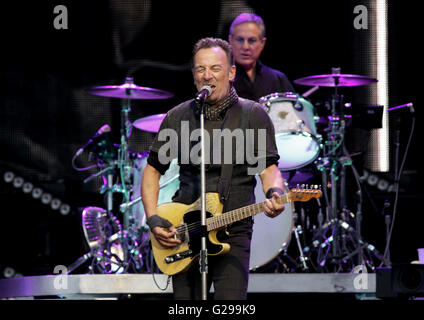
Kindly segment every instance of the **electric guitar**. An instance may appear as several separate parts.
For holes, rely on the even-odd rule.
[[[163,203],[157,207],[157,214],[162,217],[170,221],[177,230],[175,237],[182,241],[178,246],[171,248],[165,248],[156,240],[155,236],[151,233],[151,239],[152,249],[156,264],[163,273],[169,275],[173,275],[188,269],[192,263],[198,261],[201,247],[200,243],[201,233],[201,200],[200,198],[193,203],[188,205],[180,203]],[[230,250],[230,244],[223,242],[219,242],[217,238],[217,232],[232,223],[260,213],[264,211],[265,201],[260,203],[250,205],[226,212],[222,214],[223,204],[220,202],[219,193],[206,193],[206,211],[207,247],[208,255],[215,255],[224,254]],[[288,203],[296,201],[308,201],[313,198],[320,198],[322,193],[316,185],[315,188],[307,189],[293,188],[287,193],[280,195],[277,201],[281,203]]]

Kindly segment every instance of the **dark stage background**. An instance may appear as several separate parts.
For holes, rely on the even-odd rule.
[[[200,38],[207,36],[227,38],[229,24],[236,15],[244,11],[255,12],[263,17],[267,28],[267,44],[261,59],[266,64],[285,73],[291,81],[305,76],[330,73],[332,67],[341,67],[341,72],[355,74],[361,72],[362,42],[369,30],[358,30],[353,27],[354,9],[361,1],[264,1],[220,1],[196,4],[197,10],[189,8],[185,2],[133,1],[48,1],[5,3],[0,4],[1,55],[0,90],[0,133],[1,153],[0,210],[3,245],[0,260],[1,269],[9,266],[25,275],[51,273],[55,265],[68,265],[87,251],[81,229],[80,208],[91,206],[105,207],[103,196],[99,193],[100,179],[94,179],[87,184],[82,181],[95,171],[78,172],[71,167],[71,160],[76,151],[104,124],[110,124],[115,142],[119,143],[120,113],[120,100],[88,95],[83,89],[91,86],[123,83],[126,76],[133,76],[137,85],[167,90],[175,94],[173,99],[158,101],[133,101],[130,120],[165,112],[178,103],[192,97],[195,91],[189,67],[192,46]],[[388,23],[389,33],[389,99],[391,107],[413,101],[416,112],[417,125],[401,179],[401,189],[392,242],[392,262],[406,262],[417,259],[416,248],[424,247],[423,226],[424,219],[420,203],[423,192],[421,181],[422,97],[419,93],[420,73],[419,40],[422,30],[417,2],[389,1]],[[393,205],[393,193],[381,190],[364,182],[366,192],[363,210],[363,236],[383,252],[385,228],[382,210],[386,199]],[[10,171],[71,206],[70,214],[63,214],[3,180],[3,174]],[[365,168],[366,149],[363,137],[368,134],[349,127],[347,135],[348,151],[359,151],[363,154],[353,159],[360,174]],[[392,138],[395,126],[400,129],[401,153],[403,157],[411,126],[411,116],[406,109],[390,114]],[[146,151],[154,135],[134,129],[129,143],[134,152]],[[55,30],[53,8],[64,4],[68,10],[68,30]],[[360,88],[342,89],[346,101],[365,101]],[[321,88],[309,98],[318,105],[334,92],[328,88]],[[394,162],[392,156],[390,173],[375,173],[378,178],[393,182]],[[86,156],[76,160],[79,167],[91,165]],[[294,85],[297,93],[303,93],[310,88]],[[349,181],[349,192],[354,192],[355,182]],[[390,143],[393,153],[393,139]]]

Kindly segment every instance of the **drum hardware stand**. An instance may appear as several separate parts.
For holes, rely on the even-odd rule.
[[[96,177],[102,175],[105,182],[99,193],[106,193],[106,211],[110,219],[115,219],[113,212],[114,208],[113,197],[114,193],[119,192],[123,194],[125,204],[129,203],[131,189],[126,186],[130,177],[130,164],[128,144],[128,138],[131,133],[131,125],[128,115],[131,110],[131,100],[130,96],[131,92],[130,88],[133,83],[133,78],[127,78],[125,84],[129,87],[126,92],[128,97],[123,100],[121,108],[121,126],[120,130],[121,138],[121,144],[118,150],[118,161],[110,160],[107,161],[107,166],[95,174],[84,180],[84,184]],[[117,262],[107,258],[100,252],[104,252],[108,255],[113,256],[108,247],[103,247],[95,248],[90,252],[77,259],[69,268],[68,274],[91,258],[95,258],[98,261],[105,261],[117,265],[119,270],[123,269],[125,273],[132,264],[137,272],[144,266],[141,251],[143,246],[148,247],[144,240],[139,244],[135,236],[143,236],[137,234],[130,226],[130,218],[128,214],[129,205],[120,207],[123,214],[124,224],[124,230],[119,232],[117,236],[122,247],[124,256],[123,261]],[[114,185],[114,179],[116,175],[116,167],[121,181],[121,186]],[[102,272],[110,273],[103,268]],[[141,230],[145,234],[148,230]],[[116,255],[115,259],[120,260]]]
[[[104,242],[97,246],[91,248],[90,252],[85,254],[79,258],[77,260],[67,267],[67,274],[71,273],[90,259],[93,259],[91,264],[89,268],[89,273],[94,273],[95,271],[93,267],[94,263],[97,261],[102,273],[110,273],[115,271],[107,270],[105,269],[105,265],[101,266],[100,263],[109,263],[117,266],[116,268],[116,272],[119,272],[123,270],[123,268],[127,269],[128,264],[115,254],[111,249],[113,244],[116,240],[122,240],[122,235],[123,233],[120,226],[119,221],[115,218],[111,212],[105,211],[108,218],[108,223],[102,226],[102,233],[109,231],[114,232]],[[109,257],[115,257],[116,261],[113,260]],[[119,241],[120,245],[123,241]],[[125,261],[125,251],[124,253],[124,259]],[[110,221],[113,224],[109,224]]]
[[[314,236],[313,247],[318,248],[318,263],[322,268],[328,262],[334,266],[332,272],[345,271],[349,271],[342,266],[350,260],[355,264],[352,259],[357,254],[356,265],[362,265],[366,263],[372,268],[374,268],[369,262],[364,260],[364,250],[372,252],[379,260],[383,259],[373,246],[363,241],[361,234],[362,212],[362,198],[360,190],[357,194],[357,210],[355,216],[356,231],[349,225],[349,217],[351,214],[347,208],[346,201],[346,166],[352,166],[352,161],[344,146],[344,138],[345,126],[343,108],[343,96],[337,94],[337,86],[336,93],[332,97],[332,113],[329,117],[330,126],[327,132],[328,138],[326,145],[329,149],[324,155],[321,161],[318,165],[318,169],[322,171],[322,175],[324,187],[324,193],[327,203],[327,210],[326,222],[322,225]],[[325,235],[328,230],[331,230],[331,235],[326,238]],[[328,198],[328,188],[331,188],[330,200]],[[327,250],[323,258],[321,255],[323,250]],[[318,240],[319,237],[324,237],[323,242]],[[348,246],[353,243],[354,249]]]
[[[142,201],[142,197],[141,196],[131,201],[124,203],[120,205],[120,210],[121,212],[125,212],[125,211],[141,201]],[[170,183],[179,178],[179,174],[178,174],[172,178],[166,181],[166,182],[159,185],[159,189],[161,189],[163,188]]]
[[[300,259],[301,267],[304,272],[309,272],[309,269],[306,263],[308,260],[308,259],[304,254],[304,252],[301,245],[299,235],[303,233],[302,228],[299,224],[297,227],[293,227],[293,232],[295,236],[296,241],[300,256],[299,259]]]
[[[344,216],[346,212],[346,166],[352,165],[352,160],[348,157],[343,155],[344,137],[345,130],[344,107],[343,96],[337,93],[338,83],[338,78],[335,76],[335,92],[332,96],[331,101],[331,114],[329,117],[329,127],[327,131],[328,140],[326,144],[328,150],[325,150],[322,162],[318,165],[318,169],[322,171],[324,188],[328,208],[326,222],[323,226],[323,228],[318,234],[325,234],[325,229],[332,228],[331,236],[324,241],[319,247],[324,250],[328,244],[327,250],[331,250],[330,259],[330,263],[334,266],[334,272],[341,270],[343,262],[346,261],[343,252],[348,250],[346,242],[347,240],[346,229],[342,227],[348,221]],[[357,222],[361,223],[361,212],[359,209],[357,218]],[[319,262],[320,266],[326,263],[327,259],[325,258]],[[329,201],[327,189],[331,188],[330,200]],[[360,253],[359,261],[362,265],[362,253]],[[359,240],[361,236],[357,233]],[[327,251],[327,255],[330,251]]]
[[[323,192],[326,202],[326,218],[324,223],[322,214],[318,217],[319,227],[313,238],[313,248],[318,249],[318,261],[321,267],[325,266],[328,255],[330,263],[334,265],[334,271],[341,270],[346,260],[358,255],[360,264],[364,264],[364,250],[370,250],[377,258],[381,259],[374,247],[363,242],[361,235],[362,207],[362,199],[359,200],[357,210],[356,218],[357,231],[350,227],[349,222],[350,213],[346,206],[346,166],[351,166],[356,178],[358,175],[346,150],[344,144],[345,122],[343,96],[339,94],[338,89],[344,87],[350,87],[374,84],[378,80],[364,76],[347,74],[340,74],[340,68],[332,68],[331,74],[316,75],[295,80],[294,83],[307,86],[317,86],[334,88],[334,93],[326,106],[330,106],[331,114],[328,118],[329,124],[326,130],[327,138],[324,148],[324,156],[316,162],[317,168],[322,172]],[[325,249],[325,258],[321,259],[321,253]],[[354,249],[349,248],[354,243]],[[329,230],[332,235],[327,235]],[[362,196],[359,191],[358,197]]]
[[[88,260],[93,259],[92,263],[89,267],[89,273],[93,274],[95,271],[93,267],[95,261],[99,262],[97,263],[106,262],[112,264],[116,266],[116,273],[127,272],[129,265],[129,263],[121,260],[116,254],[111,253],[107,245],[112,242],[108,241],[108,243],[102,245],[102,246],[94,248],[91,251],[77,259],[77,260],[67,267],[66,274],[70,274],[76,269],[82,265]],[[101,273],[112,273],[114,271],[106,270],[104,265],[99,267],[101,269]],[[103,254],[106,253],[110,256],[114,257],[118,260],[115,261],[107,257]]]
[[[131,218],[128,213],[130,196],[133,190],[128,184],[133,177],[128,142],[133,124],[129,120],[128,116],[131,109],[131,100],[136,99],[167,99],[173,96],[170,92],[146,87],[140,87],[135,85],[132,77],[127,77],[124,84],[116,86],[107,86],[93,87],[85,90],[89,93],[98,96],[117,98],[121,99],[121,111],[120,128],[121,144],[117,150],[105,137],[102,141],[103,145],[98,145],[97,163],[94,167],[100,168],[106,164],[100,171],[84,180],[85,183],[101,175],[103,179],[104,183],[100,190],[100,193],[106,193],[107,216],[109,220],[105,225],[96,225],[96,228],[100,228],[100,232],[104,233],[110,221],[117,222],[119,231],[108,238],[105,243],[92,249],[90,252],[81,257],[70,266],[68,273],[71,272],[91,258],[96,258],[93,262],[98,261],[102,261],[116,265],[126,273],[132,265],[138,272],[144,266],[141,251],[150,247],[142,235],[148,234],[148,230],[141,230],[142,234],[140,236],[131,226]],[[123,230],[113,214],[114,205],[113,200],[113,194],[117,192],[122,193],[124,198],[124,203],[119,210],[123,213],[124,226]],[[119,257],[113,252],[111,246],[115,241],[119,241],[120,248],[123,258]],[[114,180],[118,176],[122,184],[114,184]],[[113,261],[107,257],[113,257],[119,262]],[[111,273],[104,268],[100,272]],[[82,152],[83,148],[77,152],[77,156]],[[100,130],[98,134],[106,132]],[[100,224],[105,224],[103,219]],[[91,271],[94,272],[92,264]],[[139,237],[141,241],[136,238]]]
[[[286,273],[290,273],[295,271],[296,270],[291,269],[284,261],[283,258],[286,258],[289,262],[290,264],[294,266],[294,269],[297,267],[298,263],[295,259],[290,256],[287,251],[287,247],[280,251],[283,253],[281,253],[277,256],[278,266],[282,266],[282,269],[278,268],[273,272]]]
[[[323,173],[323,183],[326,196],[328,197],[327,189],[331,186],[331,191],[330,202],[326,204],[330,207],[327,213],[327,221],[332,222],[336,221],[339,213],[339,205],[344,207],[345,167],[349,162],[343,162],[339,152],[340,147],[343,143],[344,133],[344,120],[342,108],[343,106],[343,96],[337,95],[337,85],[336,83],[335,93],[332,97],[331,105],[332,109],[331,116],[329,116],[329,122],[330,126],[327,133],[328,139],[326,145],[329,149],[324,155],[323,161],[318,167]],[[331,262],[337,265],[340,264],[341,252],[340,244],[341,244],[342,235],[337,224],[334,223],[332,235],[332,240],[327,242],[331,244],[332,254]],[[338,186],[340,183],[341,193],[338,192]],[[328,180],[326,171],[329,171],[329,182]],[[340,113],[336,110],[340,108]],[[329,226],[333,226],[331,222]]]

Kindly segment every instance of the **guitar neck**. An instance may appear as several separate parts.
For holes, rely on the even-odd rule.
[[[255,215],[264,211],[265,207],[265,201],[250,205],[230,211],[226,212],[221,215],[214,216],[206,219],[207,231],[210,231],[221,228],[227,225]],[[285,204],[286,203],[291,202],[288,192],[279,197],[279,201]]]

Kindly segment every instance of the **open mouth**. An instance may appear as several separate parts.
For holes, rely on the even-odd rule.
[[[205,86],[210,86],[212,89],[212,91],[215,91],[216,87],[216,85],[209,84],[205,84]]]

